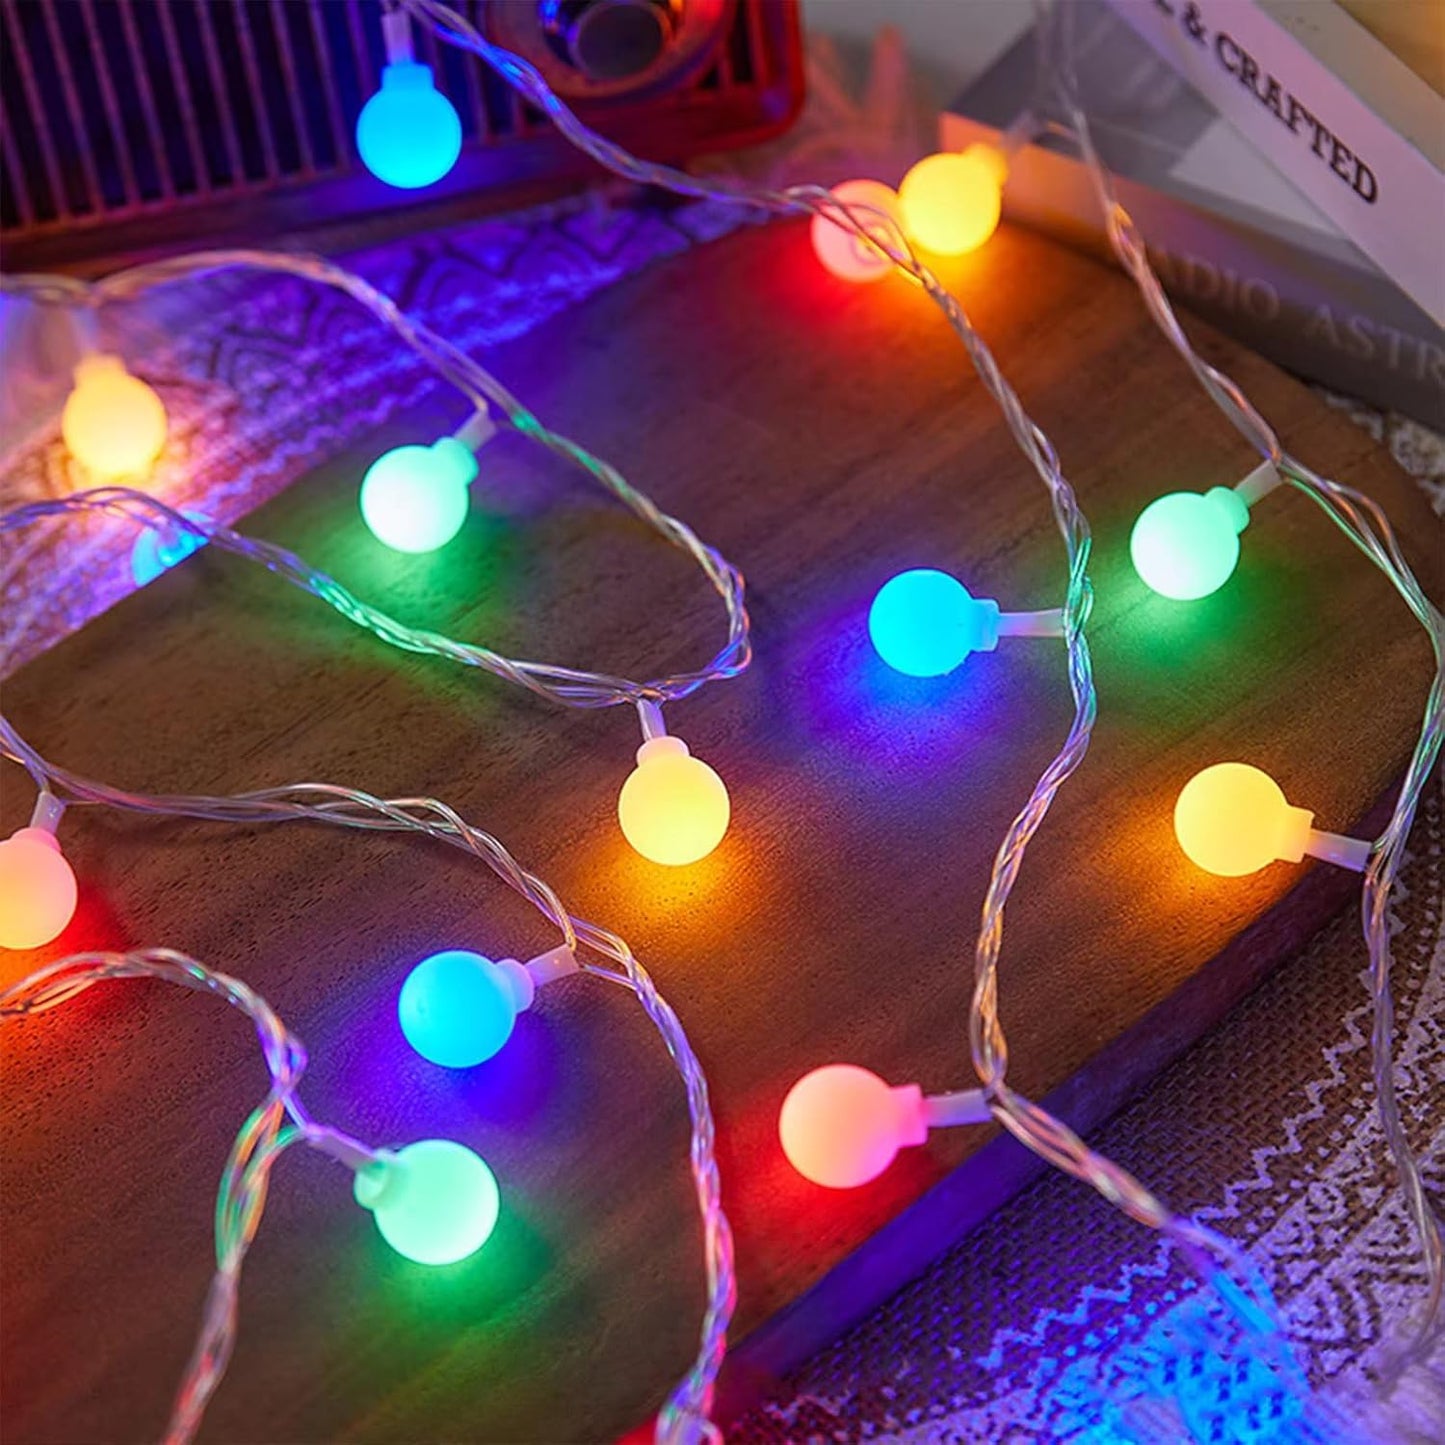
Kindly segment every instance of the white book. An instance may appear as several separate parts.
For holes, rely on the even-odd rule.
[[[1437,324],[1445,324],[1445,100],[1333,0],[1107,0],[1113,10],[1196,89]]]

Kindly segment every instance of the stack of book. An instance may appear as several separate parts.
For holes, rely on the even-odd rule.
[[[1070,54],[1096,143],[1167,290],[1181,305],[1306,378],[1445,430],[1445,98],[1437,91],[1445,65],[1434,30],[1394,34],[1413,6],[1384,7],[1383,16],[1352,0],[1365,25],[1330,0],[1070,0]],[[1004,195],[1005,216],[1105,256],[1110,254],[1092,184],[1071,143],[1047,134],[1015,156]],[[959,97],[941,119],[942,144],[950,150],[997,137],[1036,93],[1036,44],[1033,32],[1025,35]],[[1045,119],[1062,119],[1047,89],[1035,99]]]

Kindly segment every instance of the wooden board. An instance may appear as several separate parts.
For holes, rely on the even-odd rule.
[[[1033,1160],[983,1129],[939,1132],[869,1188],[835,1195],[794,1176],[776,1144],[775,1115],[788,1086],[814,1064],[849,1059],[936,1091],[969,1084],[965,1020],[976,918],[996,841],[1068,727],[1062,648],[1021,640],[938,682],[900,680],[870,657],[862,622],[875,587],[903,566],[938,564],[1013,608],[1057,603],[1063,556],[1044,495],[927,299],[900,281],[850,289],[817,269],[801,226],[748,232],[656,268],[493,357],[497,371],[546,418],[610,459],[744,567],[758,639],[754,669],[669,710],[669,724],[728,780],[736,822],[718,853],[689,871],[661,871],[628,852],[613,807],[638,739],[630,712],[563,713],[480,676],[384,649],[315,602],[230,559],[202,554],[38,660],[5,687],[7,709],[24,734],[68,767],[138,789],[219,792],[313,778],[447,798],[555,884],[573,909],[623,932],[662,983],[710,1071],[742,1285],[728,1398],[735,1403],[884,1297],[1021,1184]],[[441,847],[293,825],[253,831],[74,812],[63,831],[85,898],[63,948],[167,943],[245,976],[312,1047],[305,1097],[317,1116],[378,1142],[455,1135],[489,1158],[505,1190],[503,1222],[483,1254],[452,1271],[424,1272],[389,1253],[328,1160],[288,1156],[243,1283],[240,1345],[202,1433],[212,1441],[603,1441],[644,1419],[691,1357],[703,1295],[680,1090],[639,1009],[618,989],[574,979],[547,990],[502,1057],[468,1074],[441,1073],[407,1052],[394,1021],[394,995],[408,963],[443,945],[525,956],[554,942],[534,913],[479,868]],[[1406,759],[1429,676],[1425,640],[1384,582],[1297,493],[1259,505],[1237,577],[1214,599],[1180,608],[1147,595],[1127,565],[1127,527],[1159,491],[1234,482],[1253,461],[1150,326],[1124,280],[1041,240],[1009,232],[947,275],[1062,456],[1096,529],[1098,738],[1031,853],[1007,925],[1001,992],[1015,1084],[1087,1127],[1116,1106],[1346,899],[1355,881],[1339,870],[1277,867],[1247,881],[1210,880],[1179,855],[1168,822],[1174,794],[1198,766],[1234,757],[1264,765],[1323,826],[1344,831],[1380,799]],[[153,985],[119,984],[4,1035],[0,1371],[9,1441],[149,1439],[163,1421],[208,1280],[212,1194],[233,1131],[264,1088],[253,1037],[217,1005]],[[470,528],[433,561],[381,557],[355,516],[356,477],[380,448],[456,424],[448,399],[306,477],[249,522],[409,618],[533,656],[647,676],[709,656],[722,634],[715,600],[688,565],[575,479],[509,439],[487,448]],[[1207,341],[1297,452],[1379,497],[1439,595],[1439,525],[1379,448],[1265,363]],[[32,794],[7,767],[2,824],[23,823]],[[1079,1188],[1079,1220],[1107,1207]]]

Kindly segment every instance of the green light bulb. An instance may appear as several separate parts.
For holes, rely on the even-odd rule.
[[[372,1212],[382,1236],[393,1249],[414,1262],[441,1266],[459,1261],[476,1252],[492,1234],[500,1209],[498,1186],[490,1168],[469,1148],[448,1140],[424,1140],[384,1156],[357,1172],[353,1190],[358,1203]]]
[[[409,445],[391,449],[373,463],[362,481],[359,504],[367,526],[380,541],[397,551],[415,554],[434,551],[453,539],[465,521],[469,504],[468,488],[478,471],[476,459],[468,447],[454,437],[444,437],[429,447]]]
[[[1158,594],[1177,600],[1194,600],[1213,594],[1232,574],[1239,558],[1239,534],[1249,522],[1247,503],[1232,489],[1217,486],[1206,493],[1176,492],[1156,499],[1140,515],[1130,536],[1131,561],[1142,580]]]

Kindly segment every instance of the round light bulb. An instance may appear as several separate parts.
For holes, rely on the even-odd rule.
[[[402,985],[398,1001],[398,1015],[403,1034],[414,1049],[429,1061],[449,1068],[468,1068],[495,1056],[511,1037],[518,1012],[530,1005],[534,993],[525,969],[511,961],[496,963],[482,955],[464,950],[448,950],[431,955],[413,968]]]
[[[1278,785],[1262,770],[1242,763],[1223,763],[1206,768],[1191,779],[1180,793],[1174,812],[1175,833],[1184,852],[1198,866],[1219,876],[1235,877],[1250,874],[1277,860],[1300,861],[1306,850],[1314,814],[1290,805]]]
[[[1230,488],[1216,487],[1207,493],[1181,492],[1164,495],[1147,506],[1135,523],[1130,540],[1131,559],[1140,577],[1155,593],[1176,600],[1194,600],[1210,595],[1226,582],[1234,571],[1240,553],[1239,534],[1248,523],[1248,505]]]
[[[818,259],[829,272],[845,281],[868,282],[880,279],[893,269],[893,263],[849,229],[819,214],[811,222],[811,241]],[[902,214],[898,194],[885,184],[874,180],[850,180],[833,188],[830,194],[849,207],[865,207],[882,212],[901,228]],[[887,242],[889,228],[869,217],[861,217],[870,233]]]
[[[618,816],[624,835],[635,850],[653,862],[678,866],[693,863],[712,853],[725,834],[730,818],[730,800],[723,782],[711,767],[690,755],[686,744],[679,738],[668,736],[649,739],[638,749],[637,766],[627,779],[619,795]]]
[[[358,1203],[373,1213],[380,1234],[395,1251],[418,1263],[432,1265],[452,1264],[474,1254],[492,1234],[500,1211],[499,1189],[491,1169],[473,1151],[451,1140],[427,1140],[411,1144],[360,1170],[355,1177],[354,1193]]]
[[[360,488],[360,507],[365,523],[378,540],[397,551],[412,554],[432,552],[453,539],[466,521],[469,505],[469,485],[478,472],[476,458],[464,444],[452,437],[445,437],[430,446],[404,445],[386,452],[370,466]]]
[[[905,176],[898,191],[905,228],[910,239],[925,250],[945,256],[963,255],[983,245],[995,231],[1000,220],[1002,184],[1006,173],[1004,159],[988,146],[973,146],[961,153],[937,153],[918,161]]]
[[[850,1188],[869,1182],[885,1170],[901,1147],[922,1143],[927,1133],[921,1090],[915,1085],[892,1087],[870,1071],[853,1065],[841,1064],[818,1068],[795,1083],[786,1098],[779,1116],[779,1134],[784,1152],[794,1168],[812,1182],[831,1188]]]
[[[54,834],[40,827],[24,827],[0,844],[0,947],[15,949],[34,949],[50,942],[61,933],[73,917],[77,903],[77,887],[74,873],[61,851]]]
[[[138,536],[132,551],[132,574],[137,587],[143,587],[205,545],[206,539],[183,528],[147,527]],[[209,526],[208,520],[203,514],[186,509],[183,514],[198,525]]]
[[[988,599],[974,599],[960,581],[937,569],[913,569],[896,575],[879,590],[869,611],[869,634],[880,657],[897,671],[916,677],[941,676],[953,670],[973,651],[990,650],[997,644],[1000,613],[997,604]]]
[[[163,448],[167,433],[167,415],[159,396],[148,384],[128,372],[121,358],[107,353],[84,357],[74,370],[75,385],[62,410],[61,433],[69,453],[95,476],[108,478],[133,477],[147,472]]]
[[[357,121],[356,140],[361,157],[369,170],[382,181],[397,188],[414,189],[429,186],[447,175],[457,160],[462,144],[462,128],[457,112],[449,100],[435,88],[431,67],[412,60],[387,63],[382,72],[380,89],[365,103]]]

